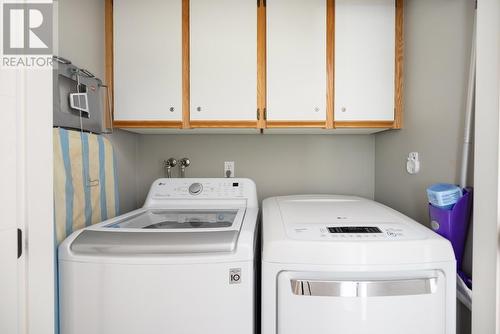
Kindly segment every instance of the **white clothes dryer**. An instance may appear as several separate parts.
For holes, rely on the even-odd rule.
[[[455,334],[455,279],[456,265],[451,243],[430,230],[398,212],[371,200],[347,196],[310,195],[267,198],[263,203],[262,334],[343,333],[348,334]]]

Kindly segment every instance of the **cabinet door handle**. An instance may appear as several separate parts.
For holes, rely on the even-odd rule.
[[[18,228],[17,231],[17,256],[18,260],[20,258],[22,254],[23,246],[22,230]]]
[[[312,296],[352,297],[397,296],[431,294],[435,293],[437,289],[437,277],[430,277],[428,278],[422,278],[395,280],[352,281],[331,281],[309,280],[291,279],[291,287],[293,295]]]

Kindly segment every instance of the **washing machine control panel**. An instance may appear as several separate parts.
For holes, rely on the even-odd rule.
[[[296,224],[288,226],[287,233],[291,238],[301,240],[347,241],[376,241],[399,240],[420,239],[419,233],[407,225],[394,223],[365,224],[347,224],[343,225],[337,224]]]
[[[210,199],[241,198],[247,196],[245,180],[231,179],[218,179],[214,180],[204,179],[197,180],[181,179],[167,179],[158,181],[153,186],[152,190],[153,198],[157,200],[166,199],[180,199],[203,198]],[[247,190],[252,190],[249,186]]]

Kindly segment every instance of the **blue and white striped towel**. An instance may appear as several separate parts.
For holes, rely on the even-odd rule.
[[[118,188],[116,166],[113,147],[107,138],[103,136],[58,128],[54,128],[53,132],[54,146],[54,194],[55,230],[58,244],[74,231],[111,218],[119,214]]]

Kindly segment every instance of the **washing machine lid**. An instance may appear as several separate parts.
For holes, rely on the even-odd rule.
[[[129,256],[149,256],[169,254],[218,253],[226,253],[235,251],[242,222],[245,212],[244,208],[239,209],[201,210],[173,210],[147,209],[139,211],[131,215],[126,215],[83,230],[73,241],[70,246],[70,250],[75,254],[88,255]]]
[[[244,210],[232,209],[223,210],[219,209],[215,210],[174,210],[148,209],[138,214],[117,222],[111,223],[103,226],[103,228],[124,229],[140,229],[173,230],[206,230],[235,229],[241,221]]]

